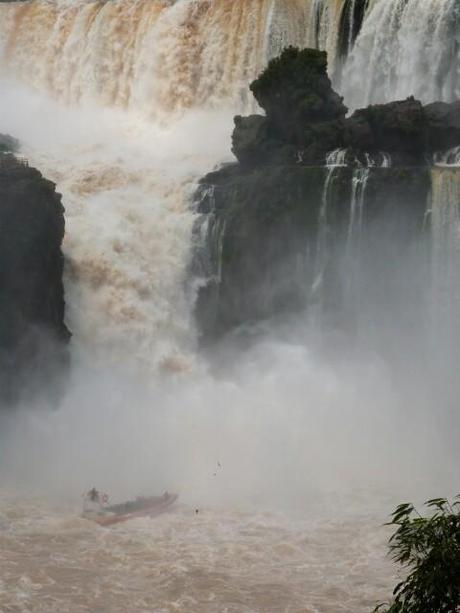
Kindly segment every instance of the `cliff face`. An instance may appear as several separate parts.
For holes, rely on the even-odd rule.
[[[361,109],[348,118],[340,97],[333,91],[326,73],[327,61],[324,53],[312,50],[287,49],[250,87],[266,114],[235,118],[233,150],[239,162],[204,176],[197,194],[198,211],[202,213],[201,230],[206,229],[206,249],[197,257],[200,274],[208,280],[199,293],[196,313],[204,337],[213,338],[240,325],[282,313],[316,307],[322,315],[342,325],[353,326],[359,301],[375,311],[382,321],[406,317],[399,301],[403,292],[414,303],[421,299],[423,281],[418,274],[405,272],[413,257],[423,260],[419,243],[423,240],[430,189],[429,159],[435,151],[460,144],[458,104],[435,104],[424,107],[414,99]],[[416,314],[412,312],[410,325],[416,325]]]
[[[7,406],[25,398],[32,398],[42,389],[51,397],[65,369],[67,358],[66,344],[71,336],[64,322],[63,258],[61,247],[64,232],[64,212],[60,195],[56,193],[54,184],[47,180],[36,170],[9,154],[0,155],[0,405]]]
[[[376,312],[385,303],[380,319],[395,318],[394,308],[389,308],[389,297],[396,294],[398,284],[405,283],[408,292],[421,294],[423,284],[420,279],[412,278],[405,281],[399,276],[403,266],[419,250],[424,231],[426,205],[430,190],[430,174],[427,168],[379,168],[367,173],[347,167],[270,166],[244,170],[238,165],[233,165],[205,177],[198,195],[199,209],[206,221],[206,258],[200,262],[200,269],[208,280],[198,296],[196,312],[200,328],[206,338],[214,338],[240,325],[257,321],[277,314],[300,311],[309,306],[320,310],[324,317],[342,325],[353,325],[355,300],[361,300]],[[351,278],[358,270],[356,248],[366,264],[361,266],[359,283]]]

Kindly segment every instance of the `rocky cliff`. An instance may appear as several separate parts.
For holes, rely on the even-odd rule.
[[[332,88],[327,73],[327,58],[324,52],[288,48],[250,87],[265,114],[234,118],[233,151],[238,161],[204,177],[197,195],[201,233],[205,228],[207,248],[197,256],[199,270],[206,280],[197,300],[197,316],[204,336],[213,338],[244,323],[257,321],[275,314],[316,306],[325,315],[344,325],[353,325],[357,300],[367,301],[369,308],[380,309],[382,319],[393,317],[401,305],[394,303],[384,310],[379,306],[403,287],[412,300],[419,300],[424,282],[414,274],[404,277],[404,271],[423,239],[430,191],[430,163],[437,151],[460,145],[460,103],[424,105],[412,98],[358,110],[349,117],[340,97]]]
[[[33,398],[42,391],[52,398],[64,372],[67,359],[66,347],[70,334],[64,322],[63,258],[61,247],[64,231],[64,212],[60,195],[56,193],[54,184],[47,180],[37,171],[11,154],[0,154],[0,402],[0,406],[9,406],[23,399]],[[7,140],[0,138],[0,144]]]

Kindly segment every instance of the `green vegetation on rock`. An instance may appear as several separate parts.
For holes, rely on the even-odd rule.
[[[388,613],[457,613],[460,609],[460,495],[453,504],[443,498],[430,500],[426,504],[432,513],[426,517],[421,516],[412,504],[401,504],[394,511],[390,525],[397,528],[390,540],[390,550],[394,560],[408,572],[406,579],[398,583],[394,590],[392,603],[379,605],[373,612]]]

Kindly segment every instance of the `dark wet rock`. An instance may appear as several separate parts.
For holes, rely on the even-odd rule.
[[[54,184],[46,179],[35,169],[11,155],[0,155],[0,396],[0,407],[37,398],[43,391],[48,398],[52,398],[63,376],[68,359],[66,347],[70,334],[64,322],[63,257],[61,246],[64,234],[64,212],[60,195],[56,193]]]
[[[196,309],[200,330],[205,339],[214,339],[233,329],[281,314],[295,313],[316,305],[329,320],[347,319],[348,327],[356,314],[347,302],[347,273],[341,270],[350,226],[354,169],[349,167],[336,168],[331,175],[328,168],[297,165],[262,166],[243,169],[236,163],[204,177],[197,195],[199,211],[207,218],[207,232],[205,248],[196,255],[200,260],[197,264],[198,274],[206,280],[199,293]],[[368,302],[373,299],[376,312],[385,296],[399,280],[394,274],[420,236],[425,218],[426,203],[430,189],[429,169],[377,168],[370,173],[366,189],[362,223],[366,229],[363,241],[368,252],[365,259],[374,263],[367,270],[365,283]],[[327,204],[327,224],[322,227],[322,246],[318,243],[321,223],[321,210]],[[381,316],[382,321],[393,315],[389,308]],[[326,177],[329,181],[327,194],[325,190]],[[413,312],[407,315],[416,320]]]
[[[0,134],[0,153],[15,153],[20,149],[20,144],[18,140],[14,138],[9,135]]]
[[[233,135],[233,151],[238,160],[244,165],[273,164],[290,164],[323,165],[328,152],[341,148],[348,148],[359,163],[368,155],[380,151],[393,155],[393,165],[425,165],[434,152],[460,146],[460,103],[433,103],[425,107],[412,97],[405,100],[370,106],[356,111],[349,117],[345,117],[347,110],[338,94],[333,90],[327,74],[327,53],[311,49],[299,50],[291,47],[285,50],[280,57],[270,62],[267,68],[250,87],[267,116],[256,115],[235,118],[235,129]]]
[[[245,324],[259,321],[277,314],[297,311],[317,305],[322,314],[332,314],[336,321],[346,319],[348,326],[356,315],[356,306],[350,298],[350,280],[357,272],[344,273],[343,267],[358,215],[360,236],[359,243],[366,269],[358,275],[365,280],[362,300],[382,322],[404,321],[406,330],[417,320],[417,307],[399,313],[400,304],[390,305],[385,312],[390,296],[410,292],[407,304],[423,303],[419,289],[424,285],[403,267],[410,259],[409,250],[416,252],[426,219],[426,209],[430,193],[430,161],[434,152],[460,145],[460,103],[423,105],[413,98],[359,109],[349,117],[339,95],[334,92],[326,72],[327,58],[324,52],[289,48],[282,53],[250,87],[266,114],[235,118],[233,149],[238,162],[211,173],[203,179],[197,195],[200,211],[207,222],[206,248],[197,256],[198,275],[204,280],[197,302],[197,315],[204,337],[213,338]],[[335,151],[337,167],[326,167],[326,157]]]
[[[425,107],[425,113],[427,125],[427,143],[430,151],[440,151],[456,147],[460,145],[460,101],[456,101],[452,103],[437,102],[430,104]]]
[[[270,137],[269,124],[266,117],[259,115],[251,115],[247,117],[238,116],[234,117],[235,129],[232,136],[232,150],[234,154],[241,163],[247,165],[255,164],[263,162],[268,162],[276,153],[277,149],[281,146],[280,142],[275,140]]]
[[[304,145],[299,151],[297,163],[302,163],[306,165],[324,165],[327,154],[331,151],[345,147],[346,143],[344,129],[344,120],[335,120],[337,121],[324,122],[307,125],[304,132]]]
[[[379,105],[373,105],[357,111],[346,121],[345,132],[345,138],[346,144],[356,150],[371,152],[375,151],[398,152],[410,154],[413,158],[414,163],[418,161],[422,162],[425,149],[425,116],[422,104],[412,97],[405,100]]]
[[[250,88],[259,104],[265,111],[274,135],[286,141],[301,145],[304,141],[303,132],[305,124],[319,122],[332,121],[346,116],[347,108],[342,104],[342,99],[332,88],[327,72],[327,52],[310,49],[300,50],[290,46],[277,58],[271,61],[265,71],[251,84]]]

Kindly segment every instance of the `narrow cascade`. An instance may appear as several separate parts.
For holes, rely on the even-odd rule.
[[[365,154],[365,166],[368,168],[376,167],[383,168],[390,168],[392,165],[392,159],[390,154],[385,152],[380,152],[372,155],[368,153]]]
[[[370,173],[370,167],[360,168],[354,170],[352,178],[352,192],[350,206],[349,227],[348,225],[347,243],[348,247],[350,248],[355,239],[359,237],[362,228],[364,200],[366,188]]]
[[[312,292],[315,302],[319,307],[318,318],[321,314],[323,300],[324,278],[328,262],[329,254],[329,243],[328,209],[335,178],[340,170],[346,166],[346,149],[338,149],[328,154],[326,161],[326,172],[322,197],[321,204],[319,211],[316,249],[315,268],[313,279]]]
[[[349,213],[349,217],[345,250],[345,259],[346,273],[344,276],[344,285],[345,301],[348,306],[355,308],[359,302],[360,263],[362,255],[361,244],[361,240],[363,224],[363,218],[366,190],[371,170],[369,167],[364,167],[355,169],[352,176],[352,186]]]
[[[460,97],[460,56],[458,20],[458,3],[454,0],[372,0],[370,4],[359,36],[344,68],[343,89],[347,105],[352,109],[373,103],[405,98],[411,94],[426,103],[438,100],[451,101]]]
[[[351,54],[357,37],[361,29],[367,9],[369,4],[369,0],[346,0],[341,11],[340,22],[337,45],[337,60],[335,68],[335,85],[337,89],[341,90],[341,78],[343,70],[343,64],[347,57]]]
[[[439,152],[434,156],[434,163],[439,166],[460,166],[460,147],[456,147],[447,151]]]
[[[460,168],[449,168],[435,167],[432,171],[432,191],[431,216],[433,241],[432,254],[433,309],[432,307],[433,331],[437,338],[435,346],[445,349],[447,343],[449,346],[449,355],[453,345],[458,346],[460,328],[457,323],[452,330],[452,322],[458,322],[458,306],[460,299]]]
[[[354,17],[356,6],[357,0],[351,0],[349,5],[348,12],[348,21],[347,44],[347,56],[351,51],[353,46],[354,40],[354,32],[355,28]]]

